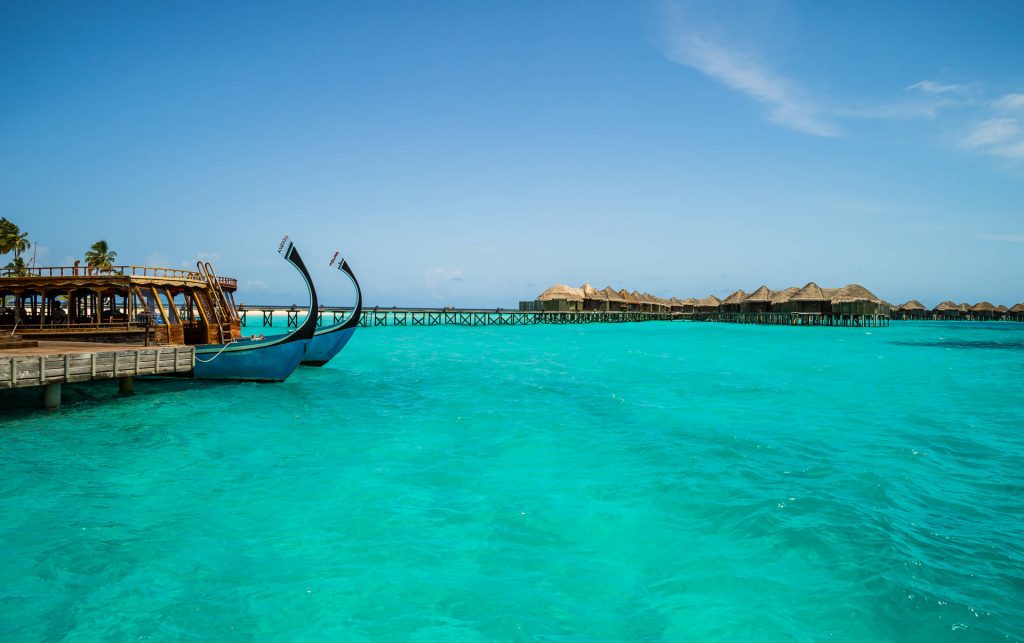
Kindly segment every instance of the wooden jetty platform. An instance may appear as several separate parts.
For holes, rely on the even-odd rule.
[[[434,326],[445,325],[468,326],[519,326],[545,324],[624,323],[673,319],[672,313],[666,312],[614,311],[534,311],[495,309],[414,308],[375,308],[364,308],[358,324],[363,327],[392,326]],[[273,327],[276,321],[279,326],[283,312],[285,327],[297,327],[307,313],[307,309],[293,306],[242,305],[237,308],[242,325],[248,325],[250,320],[264,327]],[[352,312],[350,307],[320,307],[318,311],[318,325],[325,323],[336,323]]]
[[[695,321],[710,321],[730,323],[768,325],[863,327],[885,327],[890,325],[890,316],[878,314],[863,315],[784,312],[740,313],[715,313],[696,313],[688,317]]]
[[[129,395],[134,393],[134,376],[182,373],[190,373],[194,365],[194,348],[190,346],[175,346],[153,347],[79,342],[39,341],[36,346],[0,350],[0,389],[42,387],[42,403],[44,408],[58,408],[61,400],[62,384],[107,379],[118,379],[121,395]]]

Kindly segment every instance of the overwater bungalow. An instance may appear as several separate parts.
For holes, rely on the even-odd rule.
[[[849,284],[830,293],[831,314],[843,317],[851,317],[855,319],[868,317],[875,318],[883,316],[888,316],[889,312],[888,306],[876,296],[864,287],[858,284]]]
[[[589,284],[585,283],[579,289],[583,297],[583,311],[590,311],[605,312],[609,310],[609,302],[604,292],[595,289]]]
[[[747,296],[747,293],[741,289],[739,289],[732,293],[725,299],[721,301],[719,312],[721,314],[732,314],[739,313],[742,305]]]
[[[961,314],[959,305],[949,300],[941,302],[932,309],[932,315],[933,319],[951,321],[960,319]]]
[[[792,294],[784,305],[782,312],[787,312],[799,315],[815,315],[819,316],[831,313],[831,300],[816,283],[810,282]]]
[[[1018,303],[1013,306],[1009,308],[1007,315],[1007,319],[1014,321],[1024,321],[1024,303]]]
[[[718,314],[721,302],[715,295],[710,295],[697,301],[695,305],[695,312],[702,315]]]
[[[602,291],[609,306],[609,310],[614,311],[622,311],[627,310],[628,306],[624,297],[618,292],[614,290],[611,286],[608,286]]]
[[[577,312],[582,310],[584,298],[581,290],[562,284],[557,284],[547,289],[537,297],[537,301],[541,303],[541,310],[545,311],[562,312]]]
[[[922,303],[917,300],[910,300],[899,306],[897,310],[901,319],[906,320],[918,320],[927,319],[928,315],[928,311]]]
[[[1000,320],[1005,320],[1008,316],[1009,308],[1004,305],[997,305],[996,308],[996,318]]]
[[[740,307],[742,313],[764,313],[771,312],[772,291],[766,286],[762,285],[744,298]]]
[[[684,300],[683,299],[682,312],[685,315],[691,315],[695,312],[698,301],[696,298],[691,297]]]
[[[625,289],[621,289],[618,293],[625,303],[625,309],[629,312],[641,312],[641,304],[630,292]]]
[[[970,319],[980,321],[991,321],[995,319],[997,314],[997,310],[995,306],[989,302],[983,301],[971,306],[968,310]]]
[[[770,300],[772,312],[781,312],[786,308],[792,296],[801,290],[797,287],[789,287],[779,291],[771,291]]]

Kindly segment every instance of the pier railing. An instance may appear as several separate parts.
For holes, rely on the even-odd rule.
[[[124,276],[166,278],[199,281],[205,280],[199,273],[193,270],[148,266],[120,265],[113,266],[108,270],[100,270],[84,266],[54,266],[34,267],[17,270],[4,268],[0,270],[0,277],[14,278],[21,277],[78,277],[101,276]],[[225,277],[218,277],[218,281],[225,287],[237,288],[237,279]]]
[[[670,313],[626,311],[526,311],[511,309],[399,308],[364,308],[358,324],[363,327],[398,326],[435,326],[444,325],[467,326],[517,326],[549,324],[621,323],[663,320],[673,319]],[[242,325],[252,324],[267,327],[280,326],[283,320],[286,327],[297,327],[308,313],[307,308],[292,306],[269,306],[239,305],[238,310]],[[341,307],[321,307],[318,312],[318,325],[333,324],[344,320],[351,312],[351,308]]]

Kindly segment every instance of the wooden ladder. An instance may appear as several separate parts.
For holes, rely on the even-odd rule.
[[[208,300],[212,308],[213,317],[216,323],[221,344],[232,341],[231,328],[231,320],[233,316],[233,309],[228,303],[223,291],[209,262],[198,261],[197,266],[199,273],[206,284],[211,294]]]

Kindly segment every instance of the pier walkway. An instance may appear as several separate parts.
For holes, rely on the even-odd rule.
[[[621,323],[672,319],[671,313],[586,311],[575,312],[535,311],[492,309],[411,308],[364,308],[359,323],[363,327],[392,326],[434,326],[445,325],[468,326],[519,326],[545,324]],[[279,326],[283,316],[286,327],[297,327],[307,313],[307,309],[293,306],[271,306],[239,305],[238,310],[242,325],[259,324],[265,327]],[[320,307],[318,325],[333,324],[341,321],[351,312],[351,308],[339,307]]]
[[[76,342],[39,341],[37,346],[0,350],[0,389],[42,387],[43,408],[55,408],[60,405],[62,384],[107,379],[118,379],[121,395],[133,394],[135,376],[192,372],[194,364],[194,348],[190,346],[173,346],[155,347]]]

